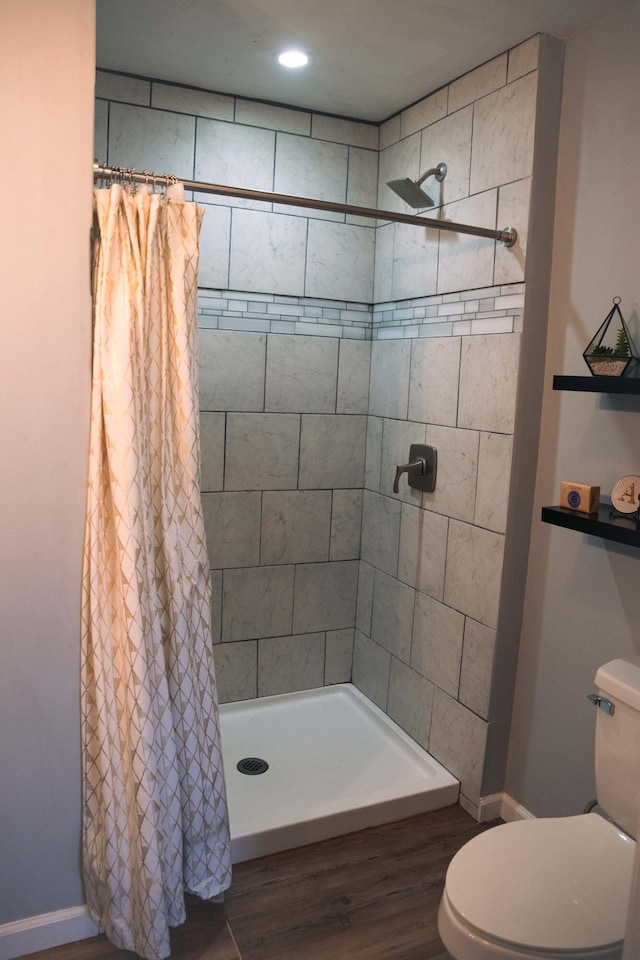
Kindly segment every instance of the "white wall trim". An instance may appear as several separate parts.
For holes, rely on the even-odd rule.
[[[35,916],[0,925],[0,960],[9,960],[40,950],[95,936],[100,933],[100,929],[90,917],[86,906],[82,905]]]
[[[465,810],[479,822],[487,822],[500,817],[507,822],[525,819],[536,819],[533,814],[507,794],[502,792],[483,797],[478,801],[471,801],[460,793],[459,803]]]
[[[511,822],[526,819],[535,819],[535,815],[522,805],[516,802],[512,797],[505,793],[501,793],[501,809],[500,816],[507,822]]]

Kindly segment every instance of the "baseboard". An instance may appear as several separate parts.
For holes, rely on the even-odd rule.
[[[496,793],[482,798],[478,801],[471,801],[460,793],[459,803],[465,810],[479,822],[488,822],[495,819],[500,818],[508,822],[525,819],[535,819],[534,815],[523,806],[517,802],[506,793]]]
[[[33,952],[92,937],[100,933],[100,929],[90,917],[86,906],[82,905],[35,916],[5,924],[0,926],[0,960],[11,960]]]
[[[501,816],[504,821],[511,822],[526,819],[535,819],[535,815],[522,805],[518,803],[511,797],[507,793],[502,794]]]

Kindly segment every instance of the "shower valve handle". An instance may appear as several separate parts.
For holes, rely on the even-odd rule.
[[[396,471],[393,489],[394,493],[399,493],[399,482],[400,478],[403,473],[422,476],[426,473],[426,461],[423,457],[419,457],[406,464],[396,466]]]
[[[401,475],[406,473],[409,486],[415,489],[430,493],[435,490],[437,467],[437,452],[434,447],[423,444],[411,444],[409,452],[409,462],[402,465],[397,465],[393,487],[394,493],[399,493],[399,483]]]

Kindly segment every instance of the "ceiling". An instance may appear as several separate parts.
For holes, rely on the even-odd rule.
[[[369,121],[380,122],[471,69],[540,31],[567,39],[591,22],[612,14],[631,0],[97,0],[97,67],[132,74]],[[304,70],[286,71],[275,62],[275,54],[287,45],[303,46],[313,59]]]

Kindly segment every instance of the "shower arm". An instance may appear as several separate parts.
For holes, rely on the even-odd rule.
[[[507,247],[512,247],[517,241],[517,231],[512,226],[499,230],[480,227],[366,207],[238,187],[188,180],[167,175],[136,171],[93,163],[93,181],[103,179],[107,181],[129,183],[142,183],[154,186],[181,183],[185,189],[205,194],[218,195],[340,213],[368,218],[404,223],[421,227],[488,238],[501,242]]]
[[[415,181],[416,186],[420,187],[422,183],[431,176],[434,176],[437,182],[442,182],[446,176],[447,168],[445,163],[439,163],[436,167],[429,169]]]

